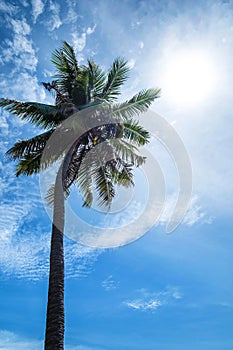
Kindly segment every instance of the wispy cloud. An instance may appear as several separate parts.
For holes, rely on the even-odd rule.
[[[12,39],[7,39],[2,43],[1,48],[2,54],[0,63],[2,64],[10,62],[14,64],[14,70],[19,71],[23,69],[33,72],[35,72],[38,61],[36,54],[35,48],[33,47],[33,43],[29,36],[31,32],[31,28],[24,17],[22,20],[18,20],[11,18],[8,21],[8,25],[12,30]]]
[[[79,52],[80,52],[85,48],[86,42],[86,33],[82,33],[80,36],[77,32],[73,33],[72,34],[72,42],[75,50]]]
[[[153,299],[145,300],[141,299],[137,299],[130,301],[124,303],[128,306],[128,307],[136,310],[145,311],[150,311],[155,310],[162,305],[161,301],[157,300],[159,299],[151,298]]]
[[[37,50],[31,38],[31,28],[25,18],[20,19],[8,18],[7,25],[11,30],[11,37],[2,42],[0,46],[1,50],[1,54],[0,63],[8,74],[4,73],[5,72],[0,73],[0,86],[1,96],[16,99],[39,101],[44,101],[46,97],[45,91],[38,81],[36,74],[36,70],[38,61],[37,54]]]
[[[191,200],[190,206],[184,217],[183,221],[182,222],[183,225],[192,226],[197,223],[202,224],[210,224],[213,222],[214,218],[208,215],[205,210],[200,203],[201,202],[197,195],[194,195]],[[159,220],[160,224],[167,224],[171,216],[176,200],[176,195],[174,194],[168,196],[163,212]]]
[[[86,42],[87,36],[93,34],[96,28],[96,25],[92,26],[94,27],[89,27],[81,34],[80,34],[77,32],[73,32],[72,35],[72,41],[74,48],[77,52],[79,52],[83,51],[86,45]]]
[[[49,11],[50,15],[48,15],[48,17],[44,22],[47,28],[50,32],[52,32],[56,29],[60,28],[60,27],[63,23],[60,17],[60,5],[56,2],[52,2],[54,1],[50,0],[49,5]]]
[[[39,83],[37,77],[27,72],[21,72],[17,74],[10,73],[8,77],[4,74],[0,74],[0,85],[1,95],[5,97],[29,101],[36,101],[40,102],[45,101],[46,97],[45,92],[43,88]],[[9,85],[9,78],[11,82]]]
[[[41,350],[43,346],[44,341],[42,340],[36,340],[24,337],[21,336],[15,333],[5,330],[0,330],[0,339],[1,345],[0,349],[3,350],[16,350],[14,349],[21,350]],[[95,347],[95,348],[79,344],[81,345],[66,345],[66,349],[69,350],[102,350],[100,349]]]
[[[47,277],[49,269],[50,233],[47,226],[37,225],[33,224],[33,220],[42,208],[37,203],[29,194],[30,202],[24,199],[18,200],[16,204],[3,204],[0,213],[0,269],[3,277],[12,276],[16,278],[32,280],[35,281]],[[100,252],[89,249],[71,241],[65,240],[65,258],[66,278],[81,278],[85,277],[92,272],[94,264]],[[36,207],[32,213],[32,206]]]
[[[183,298],[183,295],[180,293],[178,288],[169,286],[164,291],[156,292],[151,292],[143,288],[134,292],[137,296],[137,297],[124,301],[123,304],[132,309],[144,312],[153,312],[157,310],[159,308],[165,305],[172,304],[177,301]]]
[[[9,3],[10,2],[1,1],[0,4],[0,11],[4,12],[2,13],[8,13],[6,14],[12,15],[16,13],[18,9],[17,6],[14,5]]]
[[[114,280],[112,275],[110,275],[104,280],[103,280],[101,284],[105,291],[111,291],[116,289],[119,288],[119,282],[118,282]]]
[[[115,247],[123,245],[136,240],[141,237],[151,229],[157,225],[166,226],[170,220],[176,201],[176,195],[169,195],[164,204],[159,202],[150,203],[147,208],[147,200],[142,197],[141,201],[134,199],[129,202],[126,207],[113,214],[104,215],[98,222],[97,226],[102,228],[101,229],[97,229],[94,223],[89,229],[87,228],[86,233],[82,239],[92,246],[101,247]],[[191,203],[191,205],[180,225],[192,226],[196,224],[211,224],[214,219],[207,214],[199,203],[198,197],[194,197]],[[77,237],[78,240],[81,237]]]
[[[31,1],[32,9],[32,14],[34,23],[36,23],[38,16],[43,13],[44,8],[44,4],[42,0],[33,0]]]
[[[67,8],[67,13],[66,17],[65,22],[70,24],[74,24],[76,23],[78,18],[77,1],[75,0],[66,0]]]
[[[11,332],[4,330],[0,330],[1,350],[13,350],[17,349],[20,350],[31,350],[31,349],[35,350],[39,350],[43,347],[43,343],[44,342],[35,340],[29,339],[25,339],[12,332]]]

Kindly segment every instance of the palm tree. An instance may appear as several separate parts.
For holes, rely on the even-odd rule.
[[[117,102],[121,87],[128,77],[129,69],[127,62],[121,58],[115,59],[110,69],[107,73],[92,60],[88,60],[86,65],[79,66],[73,49],[67,42],[63,42],[62,47],[54,51],[51,62],[56,66],[55,79],[50,83],[43,83],[44,87],[55,96],[55,104],[51,105],[34,102],[23,102],[10,99],[0,99],[0,106],[24,120],[44,129],[44,132],[28,140],[21,140],[8,150],[7,155],[18,162],[16,170],[16,176],[37,173],[49,166],[59,158],[64,157],[63,161],[58,171],[55,183],[48,195],[48,199],[53,205],[53,217],[51,241],[49,282],[45,340],[44,350],[64,350],[64,253],[63,248],[64,226],[64,203],[72,184],[77,184],[83,197],[83,205],[90,208],[95,193],[100,204],[109,206],[115,194],[115,185],[133,186],[133,167],[141,165],[145,160],[138,152],[138,147],[143,145],[149,141],[149,133],[135,120],[135,116],[146,111],[151,104],[159,95],[159,89],[150,89],[141,91],[130,99],[122,103]],[[61,147],[56,150],[56,154],[50,154],[49,158],[43,158],[43,152],[49,139],[59,129],[62,136],[65,132],[62,127],[63,123],[75,113],[79,116],[83,110],[87,111],[94,106],[101,106],[102,110],[97,114],[102,116],[103,122],[83,133],[67,149]],[[86,163],[84,158],[93,151],[96,145],[100,145],[104,142],[107,142],[111,155],[110,159],[105,160],[105,153],[98,150],[98,157],[92,155]],[[114,119],[104,121],[104,116],[110,112]],[[76,118],[76,127],[79,128],[79,118]],[[94,119],[96,110],[91,109]]]

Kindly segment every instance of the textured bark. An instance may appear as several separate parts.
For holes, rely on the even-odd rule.
[[[54,199],[54,208],[51,240],[50,263],[49,285],[48,292],[48,298],[46,322],[45,342],[44,349],[47,350],[64,350],[64,252],[63,243],[64,221],[64,195],[62,186],[61,171],[59,171],[56,179]]]

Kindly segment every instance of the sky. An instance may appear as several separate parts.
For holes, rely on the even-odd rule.
[[[53,103],[52,97],[45,92],[41,83],[51,81],[55,70],[50,62],[51,54],[65,40],[74,46],[79,62],[84,65],[87,58],[92,58],[107,70],[116,56],[126,57],[132,70],[129,79],[122,90],[122,99],[127,99],[141,89],[161,87],[161,97],[151,106],[152,114],[160,116],[181,140],[192,166],[192,194],[187,212],[179,226],[168,235],[166,231],[180,188],[177,173],[186,174],[177,162],[168,140],[152,138],[149,150],[156,168],[150,167],[150,174],[137,172],[135,187],[132,193],[119,193],[118,197],[128,198],[121,209],[109,215],[99,212],[99,208],[82,209],[80,197],[76,190],[72,192],[69,205],[82,220],[92,227],[117,227],[122,239],[117,248],[107,240],[106,249],[80,244],[80,236],[65,235],[66,285],[65,289],[66,327],[65,342],[67,350],[148,350],[157,348],[163,350],[227,350],[233,348],[233,279],[232,275],[233,255],[232,219],[233,169],[231,164],[233,140],[232,116],[233,34],[233,1],[199,0],[195,1],[151,0],[139,1],[85,0],[73,1],[32,0],[4,1],[0,5],[0,96],[27,101]],[[1,206],[0,211],[0,350],[42,349],[44,336],[51,222],[41,197],[41,180],[38,176],[14,178],[15,165],[4,154],[16,141],[38,134],[38,129],[1,110],[0,115],[1,140],[0,185]],[[165,196],[161,215],[156,219],[146,205],[151,193],[161,195],[159,173],[164,179]],[[148,228],[138,225],[133,241],[127,245],[127,228],[141,216],[144,221],[149,220]]]

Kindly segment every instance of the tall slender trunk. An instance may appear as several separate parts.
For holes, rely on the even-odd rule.
[[[60,168],[58,172],[56,179],[54,195],[54,206],[52,230],[51,242],[50,261],[49,288],[48,286],[48,298],[46,322],[45,341],[44,350],[64,350],[64,252],[63,243],[64,221],[64,194],[62,184],[62,172]]]

